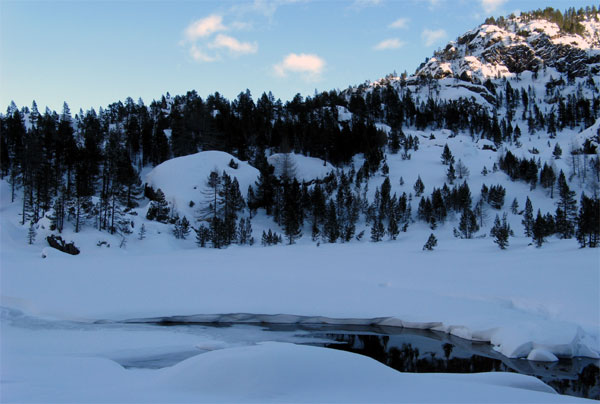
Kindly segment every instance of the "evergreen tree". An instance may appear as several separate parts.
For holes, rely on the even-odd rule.
[[[209,219],[214,219],[218,217],[219,208],[221,204],[223,192],[222,189],[222,180],[217,171],[213,170],[209,175],[205,183],[205,187],[202,193],[205,199],[205,207],[202,209],[203,217]]]
[[[155,200],[150,202],[146,216],[147,220],[154,220],[163,223],[167,223],[169,219],[170,214],[170,210],[163,191],[159,188],[155,194]]]
[[[518,213],[519,205],[516,197],[515,196],[511,205],[511,213],[515,215],[519,214]]]
[[[452,163],[450,163],[447,171],[446,176],[448,181],[451,185],[455,183],[454,182],[456,178],[456,173],[454,167]]]
[[[138,233],[138,239],[140,240],[144,240],[146,236],[146,231],[145,224],[142,223],[142,224]]]
[[[509,236],[513,235],[512,231],[507,221],[507,216],[505,212],[503,216],[502,222],[497,214],[495,218],[494,225],[489,233],[494,237],[494,242],[502,249],[506,249],[509,243],[508,240]]]
[[[581,247],[583,248],[587,246],[591,248],[599,247],[600,243],[600,199],[596,197],[594,198],[589,198],[583,193],[581,197],[580,208],[577,223],[577,231],[576,235]]]
[[[339,226],[336,209],[334,202],[330,201],[327,207],[327,211],[323,230],[326,240],[330,243],[335,243],[339,237],[340,233]]]
[[[300,186],[295,177],[291,183],[284,183],[284,214],[283,221],[284,231],[290,245],[294,243],[296,239],[300,238],[302,234],[303,214],[301,204]]]
[[[437,245],[437,238],[433,235],[435,234],[431,233],[428,239],[423,247],[423,250],[432,251]]]
[[[30,221],[27,238],[28,242],[30,245],[34,243],[37,234],[34,223],[33,221]]]
[[[533,233],[534,218],[533,217],[533,209],[532,204],[528,196],[527,198],[523,215],[522,223],[524,227],[524,233],[526,237],[532,237]]]
[[[492,185],[489,190],[487,201],[491,207],[498,210],[502,208],[504,204],[504,199],[506,192],[505,188],[500,185]]]
[[[445,144],[441,158],[442,164],[451,166],[455,161],[453,156],[447,144]]]
[[[476,217],[472,210],[468,208],[465,208],[462,213],[459,223],[459,229],[458,227],[460,237],[466,239],[470,239],[474,236],[472,235],[480,229],[477,223]]]
[[[422,180],[421,179],[420,175],[419,175],[413,187],[413,188],[415,191],[415,195],[416,197],[421,196],[421,195],[424,191],[425,186],[424,185]]]
[[[401,147],[399,134],[397,130],[392,130],[390,136],[389,145],[390,151],[392,154],[396,154],[399,152],[400,148]]]
[[[553,151],[553,155],[555,159],[560,159],[562,154],[562,149],[561,149],[559,144],[557,142]]]
[[[206,245],[211,239],[211,233],[210,229],[203,225],[200,225],[198,229],[194,228],[194,230],[196,234],[196,244],[200,247],[206,247]]]
[[[554,184],[556,183],[556,175],[553,170],[551,166],[549,166],[545,163],[540,173],[540,184],[545,188],[550,188],[550,195],[553,199]]]
[[[534,242],[538,248],[541,247],[544,242],[547,235],[547,224],[542,215],[539,209],[537,215],[532,227],[532,237]]]
[[[238,229],[238,244],[243,245],[247,244],[251,245],[255,242],[252,236],[252,229],[251,222],[250,218],[241,218],[239,222]]]
[[[396,239],[400,232],[399,223],[399,216],[394,208],[390,212],[387,230],[388,236],[389,234],[390,239],[395,240],[397,240]]]
[[[575,192],[570,190],[563,171],[561,170],[559,176],[557,185],[559,200],[557,203],[557,214],[555,219],[557,231],[563,239],[571,238],[574,233],[574,224],[577,212],[577,207],[575,197]]]
[[[216,218],[211,219],[209,228],[210,234],[210,238],[213,248],[219,249],[226,245],[226,238],[224,228],[224,223],[222,219],[218,217],[214,217]]]
[[[372,225],[371,228],[371,241],[376,242],[378,242],[382,240],[383,236],[385,233],[385,229],[382,221],[380,216],[377,216],[374,220]]]
[[[179,233],[181,239],[186,239],[190,232],[190,224],[187,218],[185,216],[178,222],[180,223],[179,228],[180,228]]]

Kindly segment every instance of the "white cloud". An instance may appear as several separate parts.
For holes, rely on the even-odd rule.
[[[229,13],[240,16],[248,14],[259,14],[271,20],[279,7],[296,3],[306,1],[304,0],[255,0],[251,2],[246,1],[242,2],[235,2],[234,5],[229,8]]]
[[[374,50],[386,50],[397,49],[405,45],[405,42],[402,41],[397,38],[391,38],[382,41],[376,45],[374,46]]]
[[[437,42],[438,42],[442,39],[444,39],[447,35],[446,31],[442,29],[434,30],[424,29],[421,35],[421,36],[426,46],[430,46]]]
[[[353,8],[362,8],[366,7],[377,6],[381,4],[383,0],[354,0],[353,4],[352,5]]]
[[[201,50],[195,45],[192,45],[189,50],[189,53],[191,57],[195,60],[199,62],[204,62],[208,63],[216,61],[220,59],[216,56],[212,56],[208,55]]]
[[[388,26],[389,28],[398,29],[403,28],[407,28],[407,27],[409,20],[408,18],[399,18]]]
[[[325,61],[317,55],[311,54],[300,54],[290,53],[279,63],[274,66],[274,70],[275,74],[281,77],[285,77],[288,72],[298,73],[302,74],[305,80],[310,81],[317,80],[325,67]]]
[[[483,8],[486,13],[491,13],[495,11],[501,6],[508,1],[506,0],[481,0],[481,4]]]
[[[194,41],[200,38],[206,37],[216,32],[227,30],[226,29],[222,22],[222,16],[218,15],[210,15],[210,16],[197,20],[193,22],[186,28],[185,33],[186,38],[190,41]]]
[[[257,52],[258,46],[256,43],[242,42],[239,41],[235,38],[222,34],[218,34],[213,42],[208,45],[209,48],[216,49],[226,48],[227,49],[234,53],[242,54],[255,53]]]

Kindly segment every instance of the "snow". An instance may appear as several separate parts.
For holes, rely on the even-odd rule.
[[[549,362],[554,362],[558,361],[558,358],[552,353],[546,350],[542,349],[538,349],[536,348],[531,351],[528,356],[527,359],[532,361]]]
[[[215,339],[209,333],[183,331],[165,327],[114,325],[95,325],[37,320],[3,309],[2,314],[3,326],[0,330],[2,392],[0,396],[3,402],[271,402],[540,402],[575,402],[581,399],[557,395],[552,389],[534,377],[510,373],[499,373],[462,375],[440,374],[406,374],[398,372],[370,358],[346,352],[276,341],[281,335],[273,337],[275,341],[240,344],[234,340]],[[134,359],[180,353],[177,362],[161,368],[125,368],[120,365]],[[261,332],[243,328],[244,337],[251,341]]]
[[[238,180],[241,194],[245,196],[249,185],[253,186],[258,179],[259,173],[257,169],[227,153],[218,151],[206,151],[168,160],[157,166],[145,176],[144,182],[156,190],[160,188],[165,194],[167,202],[174,206],[181,216],[186,216],[190,221],[200,215],[197,208],[199,203],[204,202],[205,198],[202,192],[206,190],[206,181],[211,171],[217,171],[220,175],[224,172]],[[237,170],[229,166],[231,159],[238,165]],[[190,207],[190,201],[194,203],[195,207]]]
[[[289,160],[290,167],[291,167],[295,177],[299,182],[304,181],[308,182],[317,179],[322,179],[330,173],[335,170],[334,166],[319,158],[305,156],[300,154],[291,153],[287,153]],[[282,176],[282,165],[285,158],[286,154],[282,153],[277,153],[268,157],[268,163],[274,167],[275,167],[275,176]]]

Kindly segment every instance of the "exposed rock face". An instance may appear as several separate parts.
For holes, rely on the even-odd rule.
[[[518,17],[514,17],[501,27],[496,25],[483,25],[461,36],[455,41],[450,43],[419,68],[416,73],[417,76],[426,76],[438,79],[449,77],[454,77],[478,83],[491,79],[515,75],[526,71],[537,72],[542,69],[550,67],[570,77],[584,77],[588,75],[597,75],[600,71],[600,21],[590,18],[584,21],[585,30],[581,35],[562,32],[555,23],[544,20],[525,21]]]
[[[73,242],[67,243],[59,236],[51,235],[46,238],[50,246],[60,251],[73,255],[79,255],[80,251],[74,244]]]

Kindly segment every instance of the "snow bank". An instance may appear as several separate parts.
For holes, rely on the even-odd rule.
[[[275,168],[275,175],[280,176],[282,175],[282,167],[286,158],[289,160],[285,163],[289,165],[290,170],[298,181],[309,181],[322,178],[328,175],[330,172],[335,170],[335,167],[321,159],[293,153],[285,154],[279,153],[268,156],[268,163]]]
[[[131,242],[127,250],[96,248],[93,260],[84,253],[74,257],[56,253],[43,260],[34,246],[25,253],[17,249],[4,251],[1,257],[2,273],[2,304],[36,314],[61,318],[122,320],[126,319],[209,314],[191,319],[197,321],[254,322],[372,323],[439,330],[465,338],[490,341],[499,352],[509,357],[527,357],[534,348],[544,349],[558,356],[598,356],[600,349],[598,338],[599,306],[590,302],[598,301],[600,283],[597,268],[598,250],[578,249],[575,243],[557,244],[551,249],[512,246],[511,255],[499,250],[488,240],[448,240],[431,254],[423,254],[421,241],[406,238],[399,243],[282,246],[266,248],[232,247],[226,250],[192,249],[169,251],[143,249],[147,240]],[[252,313],[220,316],[224,313]]]
[[[181,216],[185,215],[190,220],[199,214],[194,208],[189,206],[191,200],[196,206],[206,198],[202,193],[206,187],[206,181],[211,171],[217,171],[220,175],[225,171],[229,176],[237,178],[242,195],[245,196],[249,185],[254,185],[260,173],[257,169],[227,153],[218,151],[206,151],[190,155],[176,158],[163,162],[146,175],[144,181],[155,189],[160,188],[165,194],[167,201],[173,204]],[[233,160],[238,168],[233,168],[228,165]]]
[[[513,373],[465,374],[422,374],[400,373],[370,358],[347,352],[288,343],[266,342],[255,345],[234,346],[209,340],[205,336],[185,333],[168,328],[148,329],[95,328],[93,332],[74,324],[31,324],[27,327],[16,327],[8,321],[0,330],[3,359],[0,363],[3,402],[158,402],[405,402],[575,402],[581,399],[557,395],[549,386],[533,377]],[[128,355],[171,352],[177,349],[188,349],[195,343],[204,346],[220,344],[218,349],[196,355],[171,366],[159,369],[126,369],[118,364]]]

